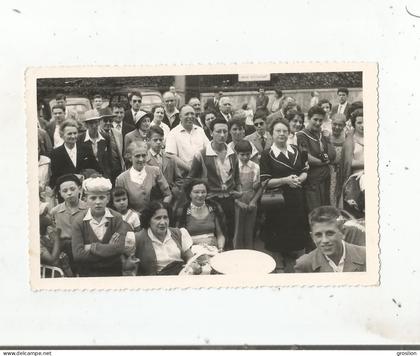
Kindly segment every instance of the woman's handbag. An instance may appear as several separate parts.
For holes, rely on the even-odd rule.
[[[269,189],[267,189],[267,184],[268,186],[269,178],[265,183],[265,185],[263,189],[263,194],[262,194],[260,203],[262,209],[269,209],[273,207],[279,207],[284,205],[285,203],[283,192],[281,188]]]

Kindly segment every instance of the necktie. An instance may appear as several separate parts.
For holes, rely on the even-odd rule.
[[[265,142],[266,144],[264,136],[261,136],[260,138],[261,144],[263,151],[265,148]]]
[[[118,131],[121,131],[121,124],[117,124],[116,128],[117,128]]]

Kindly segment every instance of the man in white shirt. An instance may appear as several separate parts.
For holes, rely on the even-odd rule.
[[[230,98],[226,96],[224,96],[220,98],[219,103],[219,117],[224,118],[227,123],[231,120],[232,116],[232,103]]]
[[[337,89],[337,94],[339,102],[339,104],[332,107],[331,116],[337,113],[346,115],[346,117],[349,109],[350,109],[350,105],[347,100],[348,100],[349,90],[346,88],[341,88]]]
[[[202,128],[204,128],[201,119],[201,113],[202,115],[201,108],[201,104],[200,100],[196,97],[192,97],[187,104],[194,108],[196,119],[193,123]]]
[[[184,105],[180,111],[180,125],[179,125],[170,131],[166,140],[166,152],[171,155],[176,161],[179,167],[185,172],[189,172],[195,154],[206,147],[209,141],[202,128],[194,125],[195,115],[195,110],[189,105]]]
[[[61,124],[65,121],[65,107],[61,105],[54,105],[52,108],[52,117],[51,121],[47,124],[46,130],[48,133],[50,137],[54,147],[55,148],[63,144],[63,140],[60,134],[60,128]]]
[[[311,229],[311,236],[317,248],[308,254],[302,256],[296,261],[295,272],[307,273],[318,272],[362,272],[366,271],[366,252],[365,247],[355,245],[345,242],[345,230],[344,225],[345,221],[337,208],[330,206],[322,206],[313,210],[309,216],[309,221]]]

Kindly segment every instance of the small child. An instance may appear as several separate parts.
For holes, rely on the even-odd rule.
[[[111,194],[112,204],[116,211],[117,211],[121,214],[123,219],[126,223],[130,225],[134,232],[140,231],[140,221],[139,216],[137,212],[133,210],[128,208],[129,203],[128,198],[128,194],[126,190],[122,187],[117,187],[113,189]],[[135,257],[135,238],[134,233],[128,232],[125,241],[125,245],[124,254],[121,255],[123,271],[123,276],[135,276],[137,273],[139,259]]]
[[[86,197],[86,201],[88,208],[87,212],[78,218],[74,223],[72,233],[72,245],[73,255],[75,262],[79,263],[78,270],[81,277],[122,276],[122,267],[121,256],[125,250],[125,242],[127,234],[131,229],[129,225],[125,223],[119,213],[106,207],[110,199],[110,193],[112,186],[110,180],[102,177],[96,177],[83,180],[83,189]]]
[[[235,146],[235,150],[238,156],[239,164],[240,182],[241,180],[243,194],[241,198],[235,200],[235,231],[233,243],[234,245],[234,249],[253,249],[254,237],[255,225],[257,214],[257,202],[263,192],[260,183],[260,167],[255,162],[249,161],[252,153],[252,147],[249,141],[245,140],[240,140]]]

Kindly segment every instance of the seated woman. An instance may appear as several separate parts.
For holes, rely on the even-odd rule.
[[[65,277],[72,277],[73,273],[69,265],[69,260],[67,255],[62,251],[60,238],[61,230],[55,227],[52,221],[49,217],[41,215],[39,219],[40,227],[40,254],[41,264],[53,266],[58,267],[63,270]]]
[[[220,251],[224,250],[225,238],[222,228],[225,224],[223,211],[217,203],[207,199],[208,186],[206,182],[200,179],[191,179],[186,185],[184,189],[188,200],[176,218],[175,225],[179,228],[185,228],[191,236],[194,245],[201,244],[218,247],[216,248]]]
[[[133,141],[128,147],[127,152],[127,156],[130,160],[132,164],[132,167],[121,174],[117,178],[115,184],[116,187],[122,187],[128,192],[128,199],[130,203],[129,207],[138,212],[141,213],[145,206],[150,200],[150,196],[152,189],[156,186],[159,188],[163,196],[163,202],[170,203],[172,196],[168,183],[159,167],[147,165],[146,164],[148,153],[148,147],[145,142]]]
[[[138,275],[177,275],[182,270],[184,266],[193,256],[191,249],[192,244],[192,240],[187,230],[174,228],[169,227],[169,217],[166,205],[158,201],[151,201],[143,210],[141,217],[141,224],[142,230],[136,233],[136,257],[141,261],[138,270]],[[194,267],[194,274],[202,273],[199,267]]]

